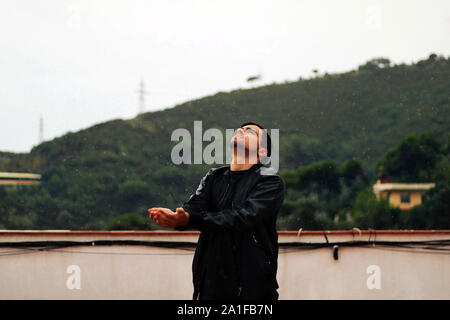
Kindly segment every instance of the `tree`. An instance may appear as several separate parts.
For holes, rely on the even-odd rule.
[[[312,193],[315,193],[327,203],[340,192],[339,173],[335,162],[331,160],[326,160],[313,163],[306,167],[302,167],[292,171],[283,171],[283,174],[286,179],[287,186],[301,191],[308,195]]]
[[[401,141],[399,145],[391,149],[377,163],[375,169],[380,179],[390,175],[392,180],[407,182],[431,181],[432,177],[432,173],[433,169],[437,163],[442,157],[442,152],[440,143],[431,132],[426,132],[419,136],[416,134],[409,134],[405,139]]]
[[[294,208],[290,208],[288,204],[282,209],[282,215],[290,215],[289,218],[283,218],[285,223],[290,226],[300,221],[304,224],[310,227],[318,227],[317,221],[321,219],[320,226],[328,225],[333,228],[333,219],[339,219],[339,225],[344,226],[356,193],[365,187],[369,184],[369,180],[359,160],[355,159],[351,159],[343,163],[338,169],[334,161],[326,160],[313,163],[308,166],[299,168],[295,170],[283,170],[281,174],[285,180],[288,188],[288,192],[287,199],[292,199],[291,195],[295,192],[297,198],[293,198],[295,201],[313,196],[316,196],[320,207],[320,213],[308,213]],[[304,222],[310,218],[311,222]]]
[[[280,211],[280,216],[277,220],[277,226],[279,229],[290,230],[298,230],[302,228],[306,230],[320,230],[329,229],[332,225],[332,221],[327,218],[324,214],[321,214],[321,206],[316,197],[309,197],[305,198],[302,198],[296,201],[285,200]]]
[[[106,230],[153,230],[152,226],[150,222],[150,219],[136,213],[128,213],[115,217],[108,221],[105,227]]]
[[[353,185],[356,179],[359,179],[362,183],[367,184],[369,183],[369,180],[364,170],[360,161],[356,159],[349,159],[342,164],[340,170],[340,174],[343,179],[344,183],[349,186]]]
[[[368,61],[363,65],[359,66],[359,70],[362,71],[366,70],[367,71],[371,71],[390,67],[391,63],[391,62],[388,58],[384,58],[382,57],[380,58],[375,58]]]
[[[411,209],[408,214],[407,224],[409,228],[418,229],[450,229],[450,178],[446,181],[438,182],[435,187],[427,191],[424,195],[422,204]]]
[[[447,143],[443,146],[442,151],[443,154],[448,157],[450,156],[450,132],[447,137]]]
[[[354,226],[358,228],[386,229],[396,228],[401,218],[402,212],[400,208],[390,206],[389,201],[384,197],[377,199],[371,187],[370,186],[358,192],[352,210],[352,215]]]
[[[317,160],[323,157],[323,151],[320,146],[320,142],[318,139],[305,137],[298,135],[292,134],[284,137],[280,142],[280,155],[282,156],[282,160],[286,168],[296,168],[300,166],[308,165]]]
[[[154,200],[155,196],[154,192],[147,183],[137,180],[131,180],[123,183],[119,185],[117,194],[118,196],[117,200],[120,210],[131,212],[135,211],[139,207],[145,205],[150,206]]]

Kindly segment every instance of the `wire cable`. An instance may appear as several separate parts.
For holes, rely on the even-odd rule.
[[[195,250],[197,243],[184,241],[152,241],[130,240],[96,240],[92,241],[35,241],[13,242],[0,242],[0,248],[15,248],[20,250],[0,251],[0,256],[8,256],[40,252],[51,252],[93,254],[128,255],[192,255]],[[356,240],[339,242],[329,242],[326,237],[327,243],[283,242],[278,244],[281,253],[286,253],[331,248],[335,246],[344,247],[358,247],[376,249],[383,249],[390,248],[390,250],[421,253],[450,254],[450,239],[422,241],[377,241],[373,238],[368,241],[360,241]],[[174,249],[188,251],[182,253],[178,252],[160,253],[155,252],[149,253],[135,252],[137,253],[123,252],[86,251],[66,250],[71,247],[116,246],[118,245],[125,246],[145,246],[159,248]]]

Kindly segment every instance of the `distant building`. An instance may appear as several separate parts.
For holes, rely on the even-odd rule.
[[[378,180],[376,184],[373,186],[373,190],[378,200],[382,196],[388,199],[389,203],[394,206],[398,207],[402,210],[408,210],[415,206],[422,204],[422,198],[424,193],[435,186],[435,183],[391,183],[390,180],[386,181],[382,180]]]
[[[40,174],[30,173],[26,173],[6,172],[0,172],[0,186],[16,186],[33,185],[37,185],[41,184],[41,176]]]

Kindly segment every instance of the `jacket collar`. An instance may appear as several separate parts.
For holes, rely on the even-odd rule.
[[[254,165],[247,170],[250,172],[254,172],[260,168],[262,166],[264,166],[260,163],[258,163]],[[228,165],[225,167],[229,170],[226,170],[227,173],[231,172],[230,165]]]

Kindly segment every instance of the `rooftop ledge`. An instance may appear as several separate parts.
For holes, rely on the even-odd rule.
[[[146,244],[156,242],[161,243],[189,243],[194,246],[201,232],[197,231],[179,231],[169,230],[147,231],[134,231],[130,230],[122,231],[113,231],[59,230],[0,230],[0,247],[6,243],[29,243],[70,242],[84,244],[119,243],[133,245]],[[408,243],[442,241],[450,242],[450,230],[361,230],[355,228],[352,230],[342,230],[310,231],[301,229],[297,231],[278,231],[278,244],[298,243],[307,244],[325,244],[330,245],[342,243],[347,243],[368,242],[375,243],[389,242]]]
[[[424,191],[435,187],[435,183],[389,183],[385,182],[381,183],[379,179],[375,185],[373,185],[373,190],[377,192],[386,191],[396,190],[401,191],[414,191],[416,190],[420,191]]]
[[[76,230],[0,230],[0,235],[113,235],[121,236],[124,235],[149,235],[153,236],[164,235],[176,236],[189,235],[199,235],[200,231],[167,231],[163,230],[151,231],[135,231],[131,230],[123,231],[100,231],[92,230],[94,231]],[[304,235],[318,235],[323,236],[324,234],[329,235],[372,235],[376,234],[381,235],[406,235],[449,234],[450,236],[450,230],[360,230],[355,228],[354,230],[336,230],[314,231],[301,230],[297,231],[278,231],[278,235],[288,236],[293,235],[293,236]]]

